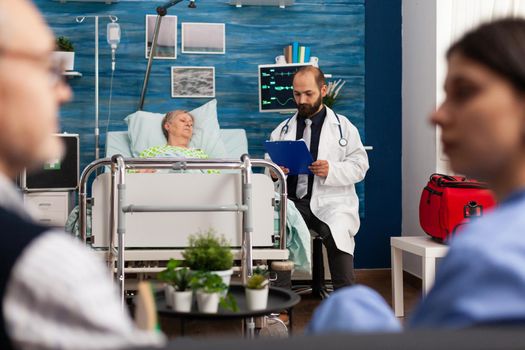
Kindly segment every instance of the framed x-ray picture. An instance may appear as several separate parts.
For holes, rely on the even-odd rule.
[[[210,98],[215,97],[215,67],[176,66],[172,66],[171,69],[171,94],[173,98]]]

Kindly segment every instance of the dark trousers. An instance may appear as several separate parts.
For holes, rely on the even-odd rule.
[[[308,228],[316,232],[322,239],[327,251],[327,256],[333,285],[335,290],[336,289],[355,284],[355,280],[353,264],[353,255],[342,251],[338,249],[332,236],[329,226],[317,218],[312,212],[310,208],[310,199],[300,199],[290,198],[294,203],[296,207],[305,221]]]

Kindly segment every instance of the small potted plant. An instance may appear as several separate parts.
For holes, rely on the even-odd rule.
[[[266,309],[267,305],[268,296],[269,290],[268,286],[269,282],[266,271],[256,269],[253,275],[249,278],[245,287],[246,303],[247,309],[251,311],[262,310]]]
[[[233,257],[228,243],[223,236],[216,236],[212,230],[207,231],[209,232],[195,234],[189,237],[189,245],[182,254],[185,260],[185,264],[193,271],[207,271],[215,273],[221,277],[225,285],[229,286],[232,273]]]
[[[173,263],[171,259],[167,265],[165,270],[162,271],[157,274],[157,277],[160,281],[165,282],[164,289],[164,295],[167,307],[173,308],[173,295],[175,288],[172,283],[174,270],[176,268],[177,262]]]
[[[228,307],[228,301],[231,302],[231,295],[227,298],[221,296],[222,292],[227,291],[228,287],[222,280],[222,278],[217,274],[205,271],[199,271],[194,273],[191,279],[190,284],[192,288],[196,293],[197,303],[199,311],[205,313],[217,313],[219,305],[220,301],[222,305],[234,310],[236,309],[236,305],[232,307]]]
[[[71,41],[67,37],[61,36],[56,39],[56,47],[53,59],[64,63],[64,67],[63,67],[65,71],[74,71],[74,64],[75,56],[74,47]]]
[[[191,273],[188,267],[180,267],[181,262],[173,259],[170,259],[165,270],[160,272],[158,275],[159,280],[166,282],[167,284],[165,291],[166,302],[168,306],[173,307],[175,311],[182,312],[188,312],[191,310],[192,302],[192,296],[193,292],[190,287]]]
[[[327,86],[327,93],[325,97],[323,99],[323,103],[330,108],[333,108],[335,105],[340,92],[346,82],[341,79],[340,79],[336,81],[329,82]]]

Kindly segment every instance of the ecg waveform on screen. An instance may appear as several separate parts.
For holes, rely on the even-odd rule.
[[[278,98],[274,97],[272,97],[271,96],[270,101],[264,100],[262,101],[263,105],[270,105],[274,104],[274,102],[278,103],[281,106],[285,106],[289,103],[294,101],[294,99],[292,98],[287,99],[285,102],[281,102]]]
[[[301,66],[272,66],[270,67],[260,67],[260,100],[261,110],[265,111],[280,110],[292,110],[297,109],[293,95],[293,77],[295,73]]]

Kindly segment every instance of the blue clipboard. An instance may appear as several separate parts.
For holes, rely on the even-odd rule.
[[[313,162],[312,156],[306,145],[305,140],[299,140],[295,141],[265,141],[264,146],[270,156],[272,161],[278,165],[283,166],[289,169],[289,175],[308,174],[313,174],[308,168]]]

